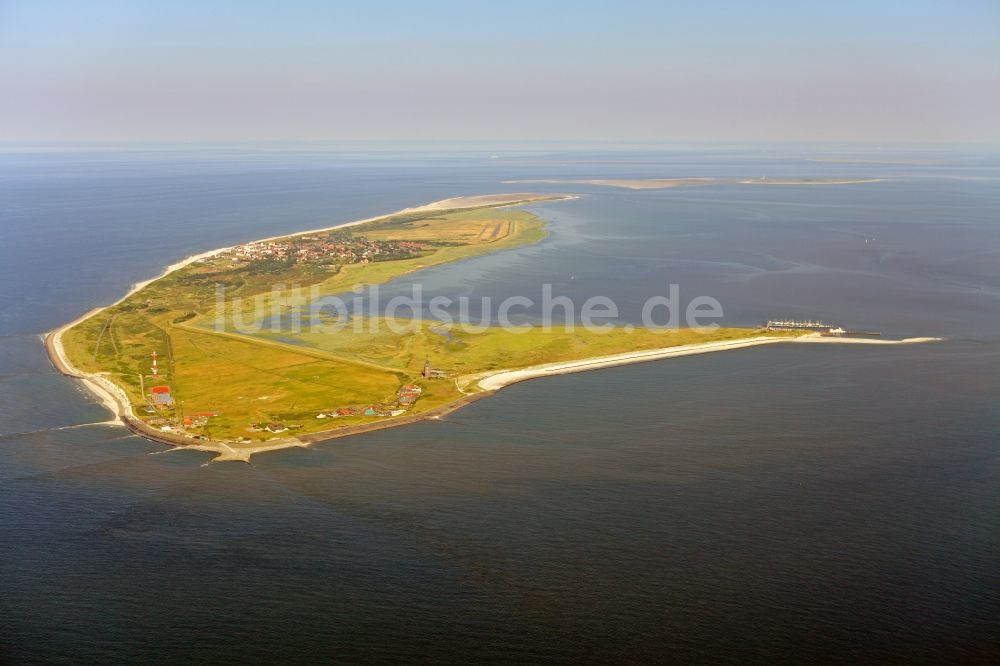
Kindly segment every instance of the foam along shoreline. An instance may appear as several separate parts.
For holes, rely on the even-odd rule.
[[[767,344],[790,343],[874,344],[885,345],[911,344],[938,341],[942,338],[925,337],[896,340],[822,336],[817,333],[796,337],[778,337],[762,336],[733,341],[710,342],[611,355],[582,360],[538,365],[520,369],[499,371],[478,379],[476,386],[482,390],[493,391],[518,382],[540,377],[565,374],[691,355],[733,350]]]

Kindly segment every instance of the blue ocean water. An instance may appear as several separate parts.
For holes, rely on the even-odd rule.
[[[841,658],[869,662],[993,661],[1000,647],[1000,244],[1000,156],[971,152],[906,154],[935,164],[817,163],[808,147],[625,150],[617,148],[328,145],[315,147],[7,148],[0,162],[0,504],[0,659],[16,663],[360,661],[734,662]],[[251,239],[357,219],[449,196],[523,190],[572,192],[580,199],[533,207],[550,222],[551,235],[537,245],[433,269],[390,285],[383,294],[406,293],[416,280],[429,296],[537,296],[542,282],[578,300],[597,293],[615,299],[623,321],[635,321],[643,301],[675,282],[685,294],[717,297],[730,324],[754,324],[775,315],[820,317],[897,336],[939,335],[945,343],[908,347],[772,347],[626,367],[518,384],[441,420],[257,457],[253,465],[205,464],[206,454],[170,451],[104,424],[109,415],[46,360],[37,335],[123,294],[133,283],[192,253]],[[760,177],[882,177],[883,182],[840,186],[726,186],[639,192],[583,185],[504,184],[505,179]]]

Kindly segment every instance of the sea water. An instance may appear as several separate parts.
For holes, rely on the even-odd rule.
[[[811,147],[644,150],[454,146],[431,148],[347,144],[303,147],[8,148],[0,157],[0,535],[0,659],[18,663],[359,661],[759,661],[830,656],[871,661],[991,660],[998,650],[1000,517],[1000,158],[972,151],[930,155],[934,165],[812,163]],[[404,293],[418,280],[427,296],[537,296],[543,283],[576,300],[600,293],[616,301],[622,321],[635,321],[644,301],[674,283],[688,296],[711,295],[724,307],[723,324],[754,325],[772,316],[816,317],[899,336],[938,335],[946,342],[913,346],[775,346],[657,362],[522,383],[436,421],[254,457],[253,464],[205,464],[208,454],[171,451],[105,424],[109,413],[46,360],[38,334],[122,295],[133,283],[192,253],[262,237],[348,221],[451,196],[508,191],[569,191],[579,199],[531,207],[550,222],[550,236],[540,243],[407,276],[383,292]],[[737,185],[638,191],[568,184],[503,184],[504,179],[687,177],[884,177],[879,183],[815,186]]]

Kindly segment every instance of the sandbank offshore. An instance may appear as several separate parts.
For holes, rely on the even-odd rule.
[[[509,184],[543,183],[548,184],[578,184],[613,187],[636,190],[684,188],[715,185],[844,185],[880,182],[883,178],[769,178],[765,177],[736,179],[705,177],[637,179],[583,179],[561,180],[556,179],[536,180],[508,180],[503,182]]]

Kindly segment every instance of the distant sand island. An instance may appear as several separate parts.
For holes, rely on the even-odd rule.
[[[514,180],[502,181],[507,184],[526,184],[533,183],[556,184],[581,184],[603,186],[618,187],[637,190],[689,187],[704,185],[720,184],[725,181],[720,179],[704,177],[706,178],[675,178],[653,179],[580,179],[570,180],[562,179],[526,180]]]
[[[825,157],[823,158],[811,158],[807,160],[813,162],[840,164],[881,165],[892,166],[927,166],[952,164],[949,162],[930,160],[910,159],[879,159],[857,158],[841,158]]]
[[[753,185],[838,185],[872,183],[884,180],[880,178],[773,178],[763,177],[755,178],[733,179],[706,177],[689,177],[687,178],[631,179],[555,179],[533,180],[509,180],[504,182],[508,184],[527,184],[534,183],[557,184],[581,184],[614,187],[636,190],[680,188],[730,184]]]
[[[737,181],[740,184],[765,185],[836,185],[859,184],[879,182],[885,179],[877,178],[774,178],[760,177],[762,178],[748,179]]]
[[[814,332],[738,328],[654,330],[621,326],[604,331],[535,327],[526,332],[494,327],[442,331],[438,321],[410,321],[405,333],[368,325],[316,332],[312,325],[278,331],[258,320],[249,332],[235,323],[246,316],[245,304],[252,299],[263,303],[261,310],[288,316],[309,306],[308,300],[271,291],[275,283],[303,285],[322,295],[345,294],[356,284],[381,284],[410,272],[537,241],[546,236],[544,221],[522,208],[526,204],[575,198],[567,195],[516,193],[452,198],[382,216],[201,253],[170,266],[161,277],[138,284],[119,302],[94,310],[46,335],[45,344],[55,368],[83,382],[133,433],[174,447],[215,452],[215,460],[247,461],[254,454],[436,418],[521,380],[633,363],[785,342],[893,344],[930,341],[922,337],[899,341],[826,337]],[[354,324],[388,323],[387,319],[350,314]],[[320,313],[324,324],[337,324],[340,316]]]

